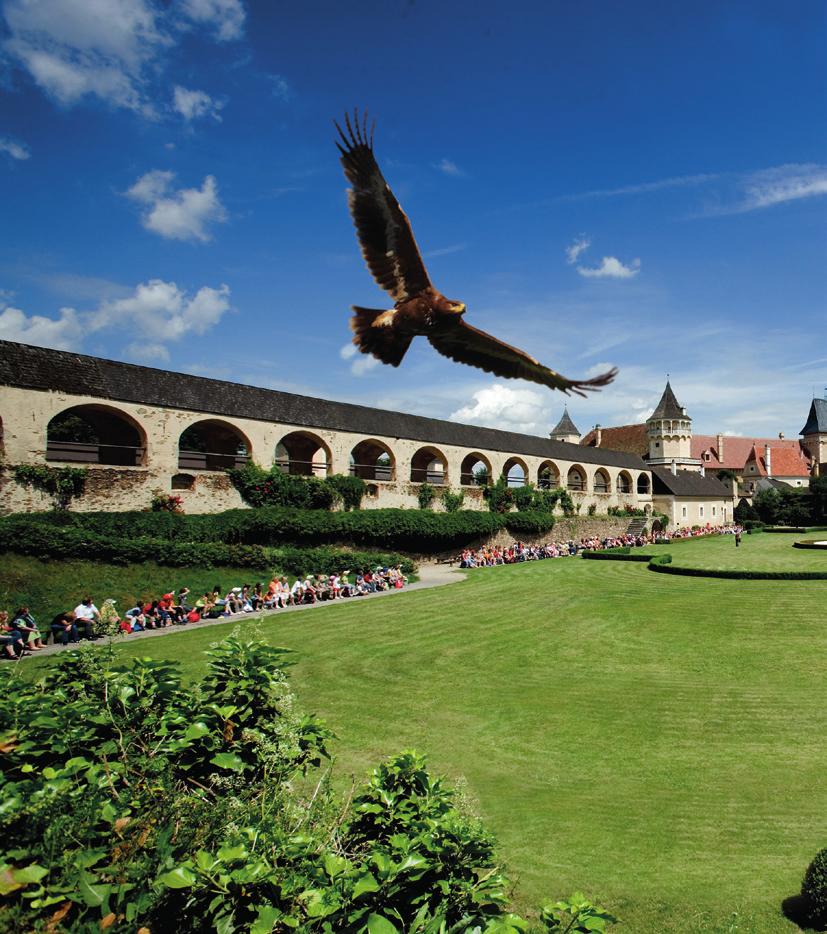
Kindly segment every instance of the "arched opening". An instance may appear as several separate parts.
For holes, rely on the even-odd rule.
[[[595,471],[593,483],[594,492],[607,494],[607,493],[611,492],[611,483],[609,475],[604,469],[600,468]]]
[[[621,494],[631,494],[632,490],[632,479],[630,474],[626,471],[622,471],[618,474],[617,483],[617,491]]]
[[[642,473],[638,476],[637,483],[637,493],[641,495],[649,495],[651,487],[649,478],[647,474]]]
[[[559,469],[555,463],[551,461],[546,461],[538,467],[537,484],[540,489],[552,489],[560,486],[560,474]]]
[[[435,485],[445,485],[447,481],[447,459],[439,450],[433,447],[423,447],[412,456],[410,478],[411,482],[425,482]]]
[[[567,476],[567,486],[568,490],[578,492],[584,492],[587,488],[587,483],[585,470],[579,465],[573,465],[569,470]]]
[[[140,425],[133,419],[120,410],[104,405],[81,405],[67,409],[52,418],[47,427],[46,460],[118,466],[140,466],[144,464],[146,435]]]
[[[360,441],[350,452],[350,464],[349,471],[351,475],[365,480],[378,481],[391,481],[395,479],[395,459],[390,448],[381,442],[374,439]]]
[[[188,426],[182,433],[179,439],[179,451],[178,466],[180,470],[225,470],[240,467],[246,464],[251,454],[251,447],[249,441],[239,429],[229,423],[214,419],[207,419]]]
[[[492,471],[490,461],[483,455],[477,452],[474,452],[466,456],[463,460],[461,466],[460,484],[463,486],[487,486],[491,479]]]
[[[330,473],[331,461],[331,452],[325,442],[311,432],[295,431],[284,436],[276,446],[275,457],[275,465],[286,474],[325,477]]]
[[[516,457],[512,457],[505,462],[502,472],[502,476],[506,478],[507,485],[510,487],[521,487],[526,485],[528,478],[528,468],[524,461]]]

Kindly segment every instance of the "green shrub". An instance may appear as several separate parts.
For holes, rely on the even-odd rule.
[[[801,894],[805,901],[808,915],[810,922],[820,929],[827,924],[827,847],[818,852],[810,864],[802,881]]]
[[[16,701],[0,708],[3,766],[0,777],[0,885],[4,931],[169,931],[323,931],[338,934],[475,930],[484,934],[515,934],[529,929],[526,920],[506,912],[507,882],[497,861],[492,839],[479,822],[458,810],[451,789],[428,772],[424,757],[406,751],[385,761],[343,802],[328,771],[320,772],[331,734],[321,721],[298,710],[286,677],[284,652],[235,633],[210,651],[208,671],[198,685],[185,685],[177,664],[140,657],[121,662],[111,648],[65,652],[37,683],[17,679],[11,665],[0,669],[0,692]],[[545,931],[601,931],[615,919],[577,894],[567,901],[544,907],[541,917]]]
[[[450,489],[446,489],[441,496],[443,506],[446,512],[453,513],[458,512],[462,507],[464,503],[464,497],[465,495],[463,491],[456,493],[452,492]]]
[[[509,532],[518,537],[525,535],[538,535],[550,532],[554,528],[555,520],[551,513],[540,511],[529,511],[508,514],[503,517],[503,525]]]
[[[229,471],[230,479],[245,502],[250,506],[259,507],[268,505],[291,506],[298,508],[328,510],[332,508],[340,494],[336,487],[327,482],[328,478],[322,479],[311,476],[297,476],[284,473],[278,465],[273,465],[269,471],[250,461],[242,467]]]
[[[362,478],[346,475],[336,474],[325,478],[326,484],[334,490],[338,499],[346,511],[359,509],[367,487],[365,482]]]
[[[510,488],[506,479],[501,476],[496,481],[496,482],[485,487],[483,491],[483,497],[492,513],[505,513],[509,512],[514,504],[514,491]]]
[[[17,465],[12,468],[12,475],[16,483],[24,487],[37,489],[51,496],[54,510],[68,510],[71,501],[84,493],[87,475],[86,468],[61,467],[56,468],[45,465]]]
[[[418,503],[421,510],[429,510],[436,496],[436,490],[434,486],[426,482],[420,484],[417,494]]]

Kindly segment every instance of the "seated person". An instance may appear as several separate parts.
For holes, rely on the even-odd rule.
[[[68,612],[57,614],[50,623],[50,628],[53,635],[53,640],[56,644],[59,638],[64,646],[70,642],[75,643],[79,642],[79,637],[74,612]]]
[[[83,599],[74,610],[75,622],[78,631],[82,630],[85,637],[90,640],[96,638],[95,625],[100,622],[100,614],[98,609],[94,604],[91,597],[87,596]]]
[[[11,621],[10,625],[15,629],[21,633],[24,642],[31,650],[39,650],[44,648],[40,631],[36,623],[27,606],[23,606],[17,609]]]
[[[7,657],[14,659],[31,653],[25,650],[25,646],[22,635],[19,630],[15,629],[10,625],[8,613],[5,611],[0,611],[0,642]]]

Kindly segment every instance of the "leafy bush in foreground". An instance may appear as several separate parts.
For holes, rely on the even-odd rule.
[[[211,650],[208,672],[197,687],[184,686],[177,665],[143,658],[119,664],[111,648],[69,652],[36,684],[18,682],[9,668],[0,670],[0,688],[16,702],[0,708],[0,841],[0,930],[94,931],[181,930],[266,933],[273,931],[436,934],[445,930],[501,934],[528,930],[527,921],[505,910],[506,882],[496,861],[493,841],[477,821],[458,811],[450,790],[426,771],[424,759],[409,751],[390,759],[344,804],[333,795],[328,771],[320,771],[330,733],[319,720],[300,714],[288,689],[283,651],[234,635]],[[578,895],[542,909],[541,931],[601,931],[615,919]]]

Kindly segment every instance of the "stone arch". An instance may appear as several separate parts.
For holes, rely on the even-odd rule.
[[[411,460],[410,481],[417,483],[427,482],[433,485],[445,485],[448,481],[448,465],[446,456],[436,447],[426,446],[416,451]]]
[[[396,460],[392,451],[386,444],[375,439],[365,439],[356,444],[350,452],[350,458],[349,471],[352,476],[371,481],[392,481],[395,477],[395,470]]]
[[[641,473],[638,477],[636,486],[638,495],[648,495],[651,491],[651,484],[648,475],[645,473]]]
[[[275,463],[285,474],[324,477],[329,475],[332,461],[331,449],[320,437],[308,431],[298,430],[289,433],[282,437],[275,448]]]
[[[473,452],[463,459],[460,470],[460,486],[485,486],[492,480],[492,466],[490,460],[484,455],[478,452]]]
[[[57,414],[49,421],[46,431],[46,460],[117,466],[143,466],[145,462],[146,434],[140,423],[127,413],[113,406],[98,404],[84,404],[70,407]]]
[[[186,473],[175,473],[171,479],[171,489],[174,491],[190,491],[194,489],[196,481],[196,477],[194,475]]]
[[[585,492],[587,489],[587,477],[585,469],[580,464],[574,464],[569,470],[567,474],[567,489],[576,492]]]
[[[238,427],[229,422],[219,419],[204,419],[192,423],[183,430],[179,438],[178,468],[183,471],[198,470],[224,470],[244,466],[252,455],[252,449],[248,438]]]
[[[618,475],[617,480],[617,492],[621,494],[632,494],[633,483],[632,478],[628,471],[624,470],[621,470]]]
[[[598,468],[595,472],[593,478],[593,491],[596,493],[602,493],[606,494],[611,492],[611,479],[607,471],[603,468]]]
[[[502,470],[502,475],[506,480],[508,487],[521,487],[526,485],[529,481],[529,471],[526,462],[517,456],[511,456],[504,464]]]
[[[558,466],[551,460],[547,460],[540,465],[537,472],[537,486],[542,489],[552,489],[560,486],[560,471]]]

